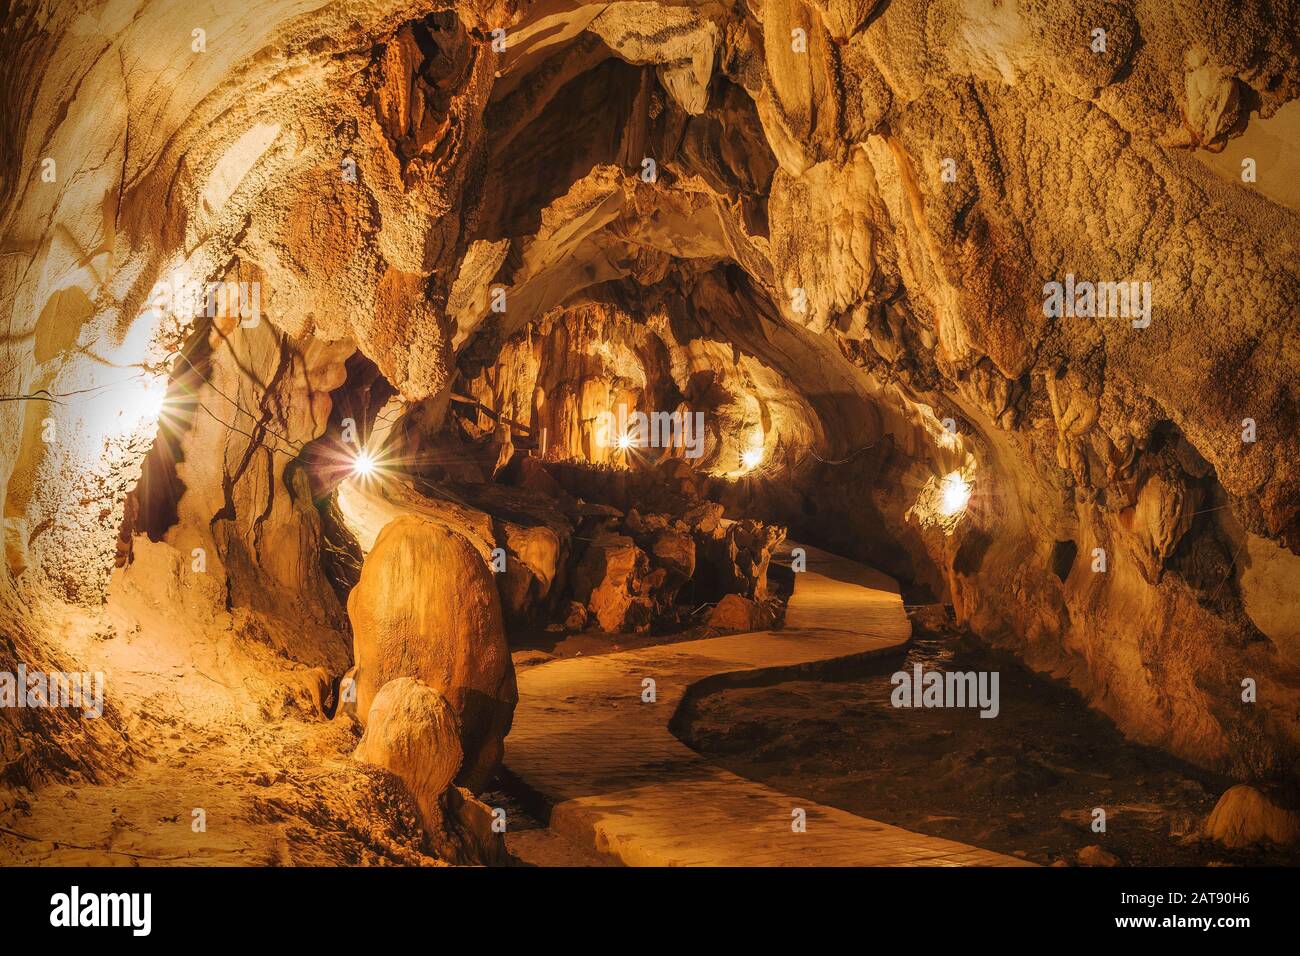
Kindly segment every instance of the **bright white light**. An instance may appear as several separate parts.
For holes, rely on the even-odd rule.
[[[376,462],[369,452],[360,451],[353,460],[352,465],[353,474],[358,477],[364,478],[369,477],[374,474],[376,467]]]
[[[941,514],[948,516],[957,515],[966,508],[971,494],[971,485],[963,478],[959,472],[953,472],[943,478],[941,485],[939,509]]]
[[[146,375],[141,381],[132,383],[120,391],[121,400],[120,413],[120,430],[123,434],[131,432],[139,428],[151,426],[157,422],[162,412],[167,389],[167,382],[164,376]]]
[[[617,446],[619,450],[626,451],[632,446],[632,437],[630,433],[623,433],[617,440]]]
[[[741,457],[741,463],[743,468],[747,471],[752,470],[758,466],[763,460],[763,449],[755,447],[745,451]]]

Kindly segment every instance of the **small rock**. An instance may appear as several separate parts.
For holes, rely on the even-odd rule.
[[[711,610],[706,620],[706,625],[724,631],[744,632],[762,629],[764,622],[762,610],[755,602],[736,594],[728,594]]]
[[[681,518],[693,532],[701,535],[712,536],[718,529],[725,509],[722,504],[710,501],[705,501],[685,513]]]
[[[1090,845],[1077,852],[1076,859],[1080,864],[1088,866],[1112,867],[1119,865],[1120,861],[1118,857],[1096,845]]]
[[[508,864],[509,856],[505,846],[504,834],[494,829],[494,809],[479,800],[467,789],[451,786],[440,800],[440,823],[438,831],[432,836],[432,844],[439,857],[458,865],[500,866]]]
[[[1300,813],[1280,806],[1259,789],[1244,783],[1233,787],[1224,793],[1205,822],[1204,835],[1228,847],[1242,847],[1265,843],[1285,845],[1300,841]]]
[[[387,682],[375,696],[367,717],[365,731],[354,753],[356,760],[384,768],[400,778],[414,799],[425,831],[432,837],[443,831],[440,799],[459,770],[462,760],[460,720],[450,703],[437,691],[421,680],[404,677]]]
[[[589,618],[586,607],[579,602],[571,601],[563,623],[564,630],[573,631],[581,631],[587,626]]]
[[[651,554],[655,562],[685,579],[689,579],[695,571],[695,542],[689,534],[667,529],[660,532],[655,538],[651,547]]]

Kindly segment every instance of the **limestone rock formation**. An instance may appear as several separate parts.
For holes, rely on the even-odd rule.
[[[738,594],[727,594],[710,612],[706,620],[707,625],[722,631],[735,631],[742,632],[762,629],[772,623],[771,617],[765,613],[763,608],[755,602]]]
[[[574,585],[576,598],[589,607],[595,619],[604,630],[619,631],[630,625],[634,629],[650,620],[644,612],[645,603],[637,601],[639,584],[648,569],[646,555],[626,536],[608,532],[591,542],[575,572]]]
[[[1257,788],[1246,784],[1232,787],[1224,793],[1205,822],[1204,831],[1206,836],[1228,847],[1240,847],[1269,843],[1281,845],[1293,844],[1300,840],[1300,812],[1280,806]]]
[[[439,826],[430,838],[439,857],[462,865],[493,866],[509,865],[510,861],[498,818],[493,809],[480,800],[470,791],[462,787],[451,786],[443,795],[439,805]]]
[[[440,801],[461,766],[461,724],[456,712],[443,696],[424,682],[410,677],[400,677],[385,683],[371,702],[365,722],[365,730],[354,754],[355,759],[381,767],[394,773],[401,779],[416,802],[426,832],[433,833],[441,829]]]
[[[507,620],[525,620],[537,613],[560,588],[569,547],[567,528],[558,534],[554,527],[543,524],[519,525],[509,522],[497,521],[507,556],[505,573],[498,579],[498,586]]]
[[[664,567],[682,579],[690,579],[694,574],[696,562],[696,549],[694,539],[684,531],[666,527],[654,534],[649,553],[654,562]]]
[[[354,631],[357,715],[368,715],[378,692],[390,681],[405,677],[419,680],[447,698],[459,719],[464,763],[455,779],[469,789],[481,789],[499,762],[517,698],[513,669],[505,639],[499,600],[491,573],[471,543],[464,537],[418,515],[394,518],[380,533],[363,566],[360,579],[349,598],[348,609]]]
[[[700,560],[709,565],[718,588],[723,592],[739,594],[761,601],[767,597],[767,573],[773,552],[785,538],[785,528],[778,526],[768,525],[748,518],[716,529],[714,533],[699,537]]]

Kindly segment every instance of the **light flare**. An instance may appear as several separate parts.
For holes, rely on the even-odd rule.
[[[352,462],[352,471],[354,476],[361,478],[367,478],[371,477],[375,474],[377,467],[377,463],[374,457],[366,450],[361,450],[354,458]]]
[[[958,515],[964,511],[969,501],[971,494],[971,484],[958,472],[954,471],[942,479],[939,498],[939,510],[942,515],[949,517]]]

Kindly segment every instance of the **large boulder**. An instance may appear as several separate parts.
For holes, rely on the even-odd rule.
[[[400,778],[414,799],[425,831],[432,838],[443,830],[441,797],[451,784],[462,763],[461,724],[456,712],[444,696],[422,681],[407,677],[401,677],[386,683],[375,697],[369,708],[362,738],[354,753],[356,760],[384,768]]]
[[[681,519],[691,531],[695,535],[699,537],[721,537],[722,521],[725,509],[722,504],[711,501],[704,501],[685,512]]]
[[[1204,827],[1206,836],[1228,847],[1243,847],[1266,843],[1286,845],[1300,841],[1300,813],[1280,806],[1255,787],[1243,784],[1232,787],[1224,793],[1207,819]]]
[[[348,607],[353,629],[356,667],[356,713],[365,722],[376,694],[389,681],[402,677],[418,678],[445,696],[460,718],[464,763],[455,782],[473,790],[482,789],[501,758],[518,696],[494,580],[481,555],[466,537],[415,514],[397,517],[383,528],[363,564],[360,579],[349,598]]]
[[[498,588],[506,617],[512,621],[528,621],[550,596],[552,586],[557,577],[564,548],[559,536],[555,531],[544,525],[525,526],[503,521],[498,523],[507,553],[506,570],[498,578]]]
[[[641,580],[648,568],[647,557],[628,536],[605,532],[591,542],[574,573],[574,593],[576,598],[587,606],[602,629],[608,631],[620,631],[632,617],[633,626],[641,626],[643,615],[635,608]]]

